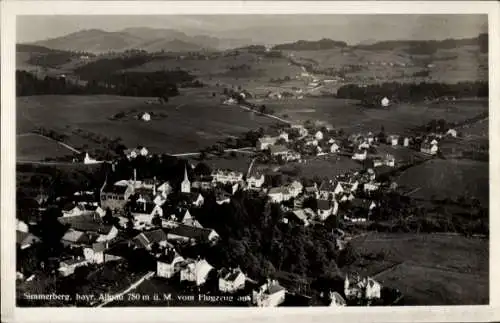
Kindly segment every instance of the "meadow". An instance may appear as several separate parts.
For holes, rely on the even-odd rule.
[[[487,162],[460,159],[460,160],[451,159],[447,160],[433,159],[417,166],[410,168],[401,174],[397,180],[398,184],[404,187],[419,188],[411,197],[425,200],[450,198],[455,200],[460,196],[474,197],[480,200],[481,204],[488,206],[489,196],[489,166]]]
[[[354,246],[361,255],[366,254],[383,252],[385,256],[384,261],[392,261],[400,264],[381,272],[368,270],[368,274],[374,275],[375,279],[385,286],[399,289],[405,295],[404,305],[470,305],[487,304],[489,300],[489,267],[488,240],[476,238],[468,238],[457,235],[435,234],[397,234],[369,233],[368,235],[352,240]],[[356,270],[356,264],[351,269]]]
[[[52,140],[35,134],[25,134],[16,137],[16,159],[19,161],[35,161],[42,160],[46,157],[56,158],[74,155],[74,152]]]
[[[119,137],[127,147],[146,146],[151,152],[164,153],[175,153],[196,152],[222,139],[232,136],[237,136],[244,132],[264,127],[275,122],[271,119],[243,110],[236,106],[221,105],[221,97],[212,97],[210,90],[182,90],[180,96],[171,98],[167,104],[145,104],[146,98],[107,96],[57,96],[49,95],[18,98],[17,119],[17,133],[28,132],[37,127],[43,127],[68,135],[67,143],[78,148],[93,147],[97,144],[76,134],[77,129],[94,133],[111,139]],[[167,115],[159,121],[153,119],[149,122],[134,119],[118,120],[109,120],[114,115],[121,112],[129,113],[131,110],[135,113],[145,112]]]

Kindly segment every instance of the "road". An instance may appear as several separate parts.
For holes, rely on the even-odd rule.
[[[156,272],[150,271],[123,291],[119,293],[114,295],[110,298],[104,302],[96,306],[97,307],[102,307],[112,302],[116,299],[121,297],[122,296],[138,287],[143,281],[152,277],[155,273]]]
[[[248,150],[251,149],[253,149],[253,147],[242,147],[244,148],[234,149],[225,149],[224,152],[234,152],[251,154],[255,154],[256,153],[252,150]],[[201,154],[201,152],[188,152],[186,153],[172,154],[168,154],[169,156],[178,157],[192,156],[196,156]]]
[[[255,158],[257,157],[253,158],[251,162],[247,171],[246,179],[247,177],[247,180],[250,176],[252,167],[253,167],[254,163],[255,162],[257,158]]]
[[[252,109],[248,107],[243,105],[239,105],[239,107],[245,110],[253,112],[258,113],[267,117],[275,119],[284,123],[291,124],[293,123],[289,121],[278,117],[273,115],[268,114],[259,112]]]

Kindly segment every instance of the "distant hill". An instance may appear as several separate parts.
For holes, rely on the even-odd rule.
[[[439,41],[433,40],[412,40],[414,41],[403,40],[385,41],[368,44],[359,44],[352,47],[367,50],[389,50],[404,49],[411,54],[429,54],[434,52],[439,49],[451,49],[466,46],[479,46],[482,52],[486,52],[488,48],[488,34],[480,34],[478,37],[461,39],[447,39]]]
[[[342,41],[336,41],[329,39],[325,38],[317,41],[308,41],[300,40],[296,42],[284,44],[277,45],[272,48],[278,50],[323,50],[330,49],[348,47],[347,43]]]
[[[21,53],[48,53],[57,52],[57,50],[52,49],[42,46],[27,44],[16,44],[16,52]]]
[[[179,31],[170,29],[164,29],[144,28],[140,27],[138,28],[128,28],[121,31],[114,32],[110,32],[97,29],[83,30],[60,37],[45,40],[23,45],[39,46],[57,50],[78,51],[84,51],[96,53],[113,52],[118,52],[133,49],[143,49],[147,51],[162,51],[160,50],[179,52],[185,51],[208,50],[222,50],[250,44],[250,40],[228,39],[223,39],[202,35],[197,35],[191,36]]]

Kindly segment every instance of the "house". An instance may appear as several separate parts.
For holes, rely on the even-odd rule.
[[[190,213],[187,209],[182,220],[182,224],[187,225],[192,227],[203,228],[203,227]]]
[[[287,132],[283,131],[282,131],[279,133],[278,140],[281,139],[282,139],[286,142],[290,141],[289,140],[289,136]]]
[[[382,98],[381,103],[380,103],[382,107],[388,107],[390,105],[390,101],[387,97],[383,97],[385,98]]]
[[[366,159],[367,157],[367,151],[366,149],[360,150],[359,149],[355,151],[352,157],[353,160],[358,160],[362,161]]]
[[[321,221],[325,221],[331,214],[336,215],[338,211],[338,203],[335,201],[322,200],[318,200],[317,203],[317,211],[318,219]]]
[[[264,183],[265,181],[265,177],[263,173],[259,174],[252,175],[248,178],[247,179],[247,184],[249,189],[260,189]]]
[[[24,232],[22,231],[16,230],[16,244],[19,248],[23,250],[29,248],[34,244],[40,241],[40,239],[32,234],[28,232]]]
[[[354,195],[349,191],[344,192],[341,196],[340,200],[338,201],[343,202],[351,201],[355,199]]]
[[[365,141],[361,142],[358,146],[358,150],[369,149],[370,147],[370,143],[369,145],[368,141]]]
[[[299,134],[299,136],[303,137],[308,135],[308,130],[302,125],[293,125],[292,124],[291,129],[295,129]]]
[[[348,299],[359,299],[364,298],[368,300],[380,299],[381,295],[381,285],[376,281],[370,277],[366,277],[362,278],[358,275],[354,274],[355,275],[346,275],[344,283],[344,293]]]
[[[454,129],[449,129],[446,133],[446,135],[453,137],[457,137],[457,131]]]
[[[316,196],[319,194],[318,187],[316,183],[311,183],[313,184],[307,185],[304,187],[304,191],[305,195],[310,196]]]
[[[151,119],[151,115],[147,112],[145,112],[141,114],[140,113],[139,118],[146,122],[149,122]]]
[[[78,257],[76,258],[70,259],[62,261],[61,261],[59,266],[58,271],[63,277],[66,277],[73,274],[76,268],[83,266],[85,266],[88,264],[87,260],[83,258]]]
[[[380,183],[370,182],[363,184],[363,191],[368,193],[370,192],[377,191],[380,187]]]
[[[67,217],[76,216],[82,215],[84,212],[84,207],[81,205],[76,205],[73,203],[68,203],[62,207],[62,211],[63,217]]]
[[[158,186],[157,190],[162,196],[167,197],[172,193],[173,189],[169,182],[165,182],[159,186]]]
[[[168,237],[166,233],[165,233],[163,229],[154,229],[156,230],[146,231],[142,232],[131,239],[130,244],[136,248],[141,249],[151,250],[153,244],[157,244],[160,247],[168,247],[172,246],[168,242]]]
[[[282,286],[281,286],[277,280],[269,280],[260,287],[258,291],[254,291],[253,296],[253,300],[255,305],[259,307],[276,307],[284,302],[286,293],[286,289]]]
[[[62,224],[70,225],[68,226],[75,231],[80,232],[86,233],[90,237],[95,237],[95,241],[91,242],[101,242],[113,240],[118,234],[118,229],[112,225],[104,224],[102,218],[97,214],[83,214],[79,216],[70,217],[66,218],[63,217],[58,219]],[[77,236],[72,238],[85,239],[85,236]],[[74,235],[78,235],[77,233]]]
[[[316,146],[318,145],[318,141],[315,137],[311,136],[312,137],[306,137],[304,140],[306,146]]]
[[[323,140],[324,136],[322,132],[321,131],[317,131],[314,136],[316,140],[320,141]]]
[[[290,195],[295,198],[296,197],[302,193],[303,189],[303,184],[296,180],[287,186]]]
[[[286,146],[280,145],[273,145],[269,147],[269,150],[272,156],[286,156],[289,150]]]
[[[223,269],[219,274],[219,291],[225,293],[234,293],[240,290],[245,288],[246,275],[238,268],[227,270]]]
[[[271,201],[271,202],[276,203],[280,203],[284,201],[288,201],[291,197],[291,195],[287,187],[275,187],[270,189],[269,190],[267,194]]]
[[[437,145],[438,144],[434,145],[427,143],[423,143],[421,146],[421,152],[432,155],[436,155],[439,149]]]
[[[330,151],[331,153],[335,153],[339,152],[340,148],[338,144],[334,142],[335,143],[332,143],[330,147]]]
[[[398,145],[399,141],[399,136],[397,135],[391,135],[387,136],[387,144],[389,144],[393,146],[394,146]]]
[[[231,196],[229,193],[222,191],[220,191],[216,193],[216,203],[220,205],[230,203],[230,200]]]
[[[314,211],[308,208],[306,209],[300,209],[294,210],[291,212],[294,217],[305,226],[308,226],[310,223],[310,221],[315,215]]]
[[[190,193],[191,191],[191,183],[189,180],[187,172],[187,168],[185,167],[184,177],[182,182],[181,183],[181,193]]]
[[[125,155],[129,160],[137,158],[138,156],[142,156],[144,157],[148,156],[149,152],[147,148],[143,147],[136,147],[138,148],[129,149],[125,149],[124,152]]]
[[[102,209],[109,209],[114,212],[116,212],[124,209],[127,202],[130,197],[134,192],[134,188],[131,184],[121,185],[116,185],[116,183],[112,185],[105,182],[103,186],[100,191],[100,201]]]
[[[276,137],[265,136],[263,137],[258,139],[257,144],[257,149],[260,150],[265,150],[269,148],[271,146],[275,144],[278,140],[278,138]]]
[[[107,247],[107,243],[105,242],[96,242],[98,243],[93,243],[91,247],[86,247],[83,249],[84,257],[87,261],[89,263],[91,263],[100,264],[105,262],[104,250],[105,251]]]
[[[243,180],[243,173],[235,171],[225,170],[215,170],[217,171],[213,171],[211,175],[213,183],[230,184],[234,184],[239,182]]]
[[[410,143],[410,139],[407,137],[405,137],[403,141],[403,145],[404,147],[408,147]]]
[[[141,229],[145,227],[148,227],[152,226],[153,217],[158,216],[163,217],[163,209],[159,206],[154,203],[150,202],[136,202],[135,206],[132,208],[131,213],[134,219],[134,227],[137,229]]]
[[[23,221],[18,219],[16,219],[16,231],[18,231],[22,232],[27,233],[29,232],[29,228],[27,224]]]
[[[176,241],[194,244],[198,242],[207,242],[214,243],[218,240],[219,236],[215,230],[206,228],[199,228],[183,224],[175,224],[168,227],[167,232],[167,237],[169,241]]]
[[[180,274],[180,281],[194,282],[197,286],[201,286],[205,283],[209,273],[213,270],[213,266],[210,265],[206,260],[202,259],[203,260],[190,261],[181,269]]]
[[[384,161],[384,165],[390,167],[395,167],[395,157],[393,155],[387,154],[385,157]]]
[[[319,196],[320,196],[324,199],[330,199],[330,197],[334,196],[343,192],[344,190],[340,182],[337,182],[332,180],[326,181],[325,179],[320,185],[319,190],[318,188]]]
[[[66,246],[76,246],[89,245],[96,241],[96,237],[94,236],[90,236],[84,232],[83,231],[79,231],[69,228],[65,233],[61,239],[62,244]]]
[[[85,154],[84,160],[84,164],[95,164],[102,163],[102,161],[99,161],[90,157],[90,156],[87,151]]]
[[[160,255],[157,259],[157,277],[163,277],[169,279],[173,277],[176,273],[180,271],[180,265],[184,262],[184,258],[180,255],[177,252],[174,248],[166,248],[164,253]]]
[[[342,296],[337,292],[331,292],[329,293],[330,303],[329,307],[342,307],[346,306],[346,302]]]

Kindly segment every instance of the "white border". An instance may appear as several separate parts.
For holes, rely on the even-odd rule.
[[[495,154],[495,148],[500,148],[500,126],[495,109],[499,109],[498,59],[500,55],[498,26],[500,21],[498,2],[492,1],[333,1],[290,2],[280,1],[208,1],[178,2],[142,1],[25,1],[5,2],[1,3],[1,81],[2,86],[1,99],[1,213],[2,259],[1,263],[2,295],[2,321],[31,322],[39,321],[62,322],[88,321],[93,322],[135,322],[172,321],[201,322],[247,320],[331,321],[337,319],[371,322],[434,321],[446,322],[489,321],[499,320],[499,290],[500,282],[497,271],[500,260],[495,248],[500,248],[498,211],[500,200],[493,197],[499,196],[500,171],[499,154]],[[105,15],[242,14],[489,14],[490,64],[490,205],[490,268],[490,306],[455,306],[368,308],[347,308],[335,313],[328,308],[249,309],[227,308],[222,310],[214,308],[153,308],[77,309],[14,309],[15,282],[13,278],[15,270],[14,234],[15,220],[15,98],[15,35],[17,15]]]

